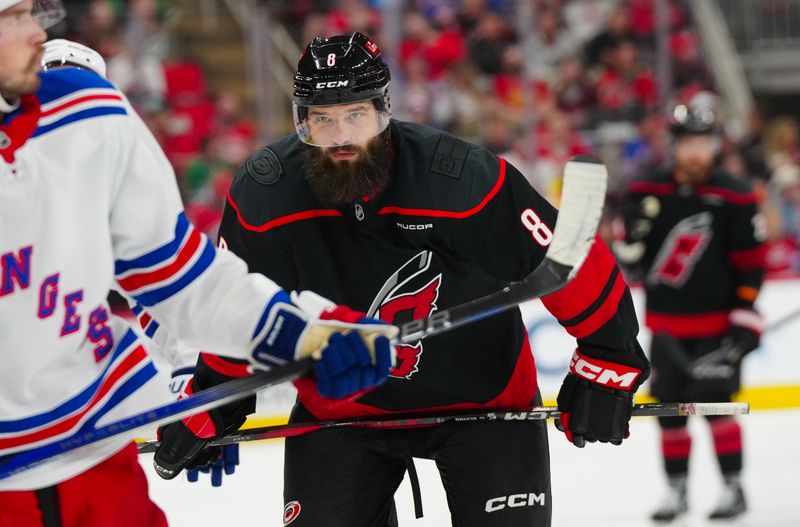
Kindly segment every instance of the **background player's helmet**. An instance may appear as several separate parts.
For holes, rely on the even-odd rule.
[[[293,112],[297,134],[303,142],[317,146],[339,146],[361,142],[383,132],[388,126],[391,116],[388,92],[390,77],[389,67],[383,62],[378,46],[362,33],[358,32],[349,35],[339,35],[328,38],[317,37],[308,45],[300,58],[294,80]],[[323,137],[317,125],[321,122],[309,120],[316,112],[310,109],[317,107],[331,107],[349,105],[368,100],[376,112],[377,126],[370,125],[368,136],[356,133],[348,140],[331,142],[330,137]],[[337,126],[343,123],[329,120],[327,126]],[[342,116],[334,111],[337,118]]]
[[[105,78],[106,76],[106,63],[100,54],[94,50],[84,45],[71,41],[63,39],[56,39],[45,42],[44,46],[45,50],[41,61],[43,70],[48,71],[49,69],[67,66],[74,66],[91,70]]]
[[[700,91],[692,96],[688,101],[679,103],[674,106],[670,119],[670,127],[673,134],[676,138],[687,135],[715,135],[720,125],[720,118],[717,106],[717,96],[707,91]]]

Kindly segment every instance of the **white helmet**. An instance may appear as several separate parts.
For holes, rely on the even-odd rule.
[[[45,50],[41,62],[43,71],[46,71],[51,68],[59,67],[67,65],[90,69],[102,77],[106,78],[106,63],[100,54],[94,50],[82,44],[64,39],[55,39],[46,42],[44,45]]]
[[[43,29],[47,29],[62,20],[65,16],[66,12],[62,4],[61,0],[33,0],[33,8],[32,13],[34,18]],[[20,2],[20,0],[0,0],[0,11],[7,9]]]

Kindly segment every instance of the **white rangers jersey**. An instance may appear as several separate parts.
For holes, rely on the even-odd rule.
[[[23,97],[20,108],[3,118],[0,132],[0,308],[0,456],[43,444],[166,402],[169,391],[155,381],[157,373],[141,341],[126,322],[112,315],[105,300],[112,283],[147,311],[147,325],[160,324],[188,345],[237,358],[247,358],[264,326],[268,303],[279,287],[261,275],[248,275],[245,264],[229,252],[215,250],[214,244],[192,226],[184,215],[173,171],[151,134],[120,92],[102,78],[87,70],[68,68],[42,73],[39,93]],[[0,481],[0,490],[41,488],[72,477],[115,453],[130,440],[129,436],[112,439],[71,453],[58,460]]]

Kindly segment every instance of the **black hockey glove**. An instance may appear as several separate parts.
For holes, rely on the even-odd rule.
[[[205,472],[211,472],[213,486],[220,486],[222,482],[222,473],[232,474],[238,464],[238,449],[230,449],[224,450],[219,447],[211,447],[207,445],[211,440],[220,438],[237,431],[246,419],[246,415],[240,415],[226,425],[221,409],[212,409],[163,426],[158,429],[159,446],[154,454],[153,463],[156,473],[164,479],[173,479],[184,469],[190,470],[195,469]],[[189,481],[197,481],[197,473],[189,475]],[[185,393],[191,393],[191,382]]]
[[[760,343],[760,335],[763,328],[763,319],[755,310],[739,308],[732,311],[730,315],[731,325],[723,338],[719,349],[701,357],[692,364],[691,371],[692,377],[699,380],[723,379],[730,379],[737,375],[738,369],[744,356],[758,348]]]
[[[558,408],[562,412],[555,422],[556,427],[566,435],[567,439],[579,448],[584,447],[586,442],[609,442],[618,446],[629,434],[629,425],[635,392],[638,387],[647,377],[649,373],[645,363],[642,368],[592,358],[576,350],[570,365],[570,370],[565,379],[558,394]]]

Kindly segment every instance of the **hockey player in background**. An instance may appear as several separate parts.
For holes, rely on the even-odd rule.
[[[718,126],[714,95],[702,91],[685,104],[678,104],[673,111],[674,167],[656,171],[631,183],[624,207],[625,241],[614,245],[618,259],[640,273],[646,292],[646,324],[653,333],[650,358],[652,363],[651,393],[662,401],[728,401],[739,388],[741,358],[758,347],[762,321],[754,305],[764,274],[762,225],[751,183],[733,177],[714,166]],[[691,442],[686,417],[660,417],[663,459],[670,489],[664,502],[652,516],[656,521],[670,521],[687,511],[687,476]],[[710,515],[711,520],[737,517],[747,509],[739,475],[742,468],[742,440],[740,427],[733,417],[708,417],[715,450],[726,485],[720,502]]]
[[[398,325],[494,292],[530,274],[542,260],[553,235],[557,211],[530,186],[516,168],[486,150],[429,127],[391,120],[388,89],[390,74],[376,43],[356,33],[312,40],[300,58],[294,84],[294,117],[297,131],[254,153],[237,172],[221,224],[219,244],[244,258],[252,270],[270,276],[285,288],[308,287]],[[551,512],[549,457],[545,421],[451,423],[431,428],[400,430],[335,429],[286,439],[284,478],[284,523],[293,527],[385,527],[397,524],[393,496],[414,456],[436,460],[448,498],[453,525],[460,527],[550,526]],[[319,398],[305,381],[296,382],[299,394],[291,422],[471,409],[524,408],[540,403],[534,360],[518,308],[398,349],[398,363],[386,384],[358,399],[332,403]],[[630,295],[608,247],[598,238],[578,275],[564,289],[543,298],[544,305],[578,341],[571,365],[557,400],[563,415],[557,424],[576,446],[596,441],[620,444],[627,437],[634,392],[648,375],[649,365],[636,339],[638,328]],[[194,378],[206,386],[248,373],[242,366],[224,358],[202,355]],[[248,408],[228,408],[226,423],[241,423]],[[191,438],[191,432],[181,424],[167,426],[176,437]],[[591,374],[605,369],[607,377]]]
[[[236,255],[219,250],[185,219],[174,175],[163,153],[122,94],[103,78],[96,56],[78,67],[70,66],[72,49],[66,44],[60,65],[39,73],[46,26],[64,16],[59,1],[0,0],[0,307],[0,455],[11,454],[67,437],[171,400],[141,341],[125,321],[111,314],[105,298],[113,282],[156,321],[193,346],[247,361],[254,368],[266,369],[309,355],[318,356],[314,389],[317,396],[343,397],[384,381],[392,364],[389,340],[396,328],[367,319],[344,307],[323,311],[330,303],[307,292],[292,296],[261,274],[248,274],[246,266]],[[96,443],[0,481],[0,526],[105,527],[115,525],[146,527],[167,525],[163,512],[148,498],[146,481],[130,434]],[[332,335],[322,351],[309,335],[320,332]],[[46,59],[55,66],[60,51],[51,49]],[[200,435],[225,432],[206,426]],[[211,410],[198,419],[208,426]]]

